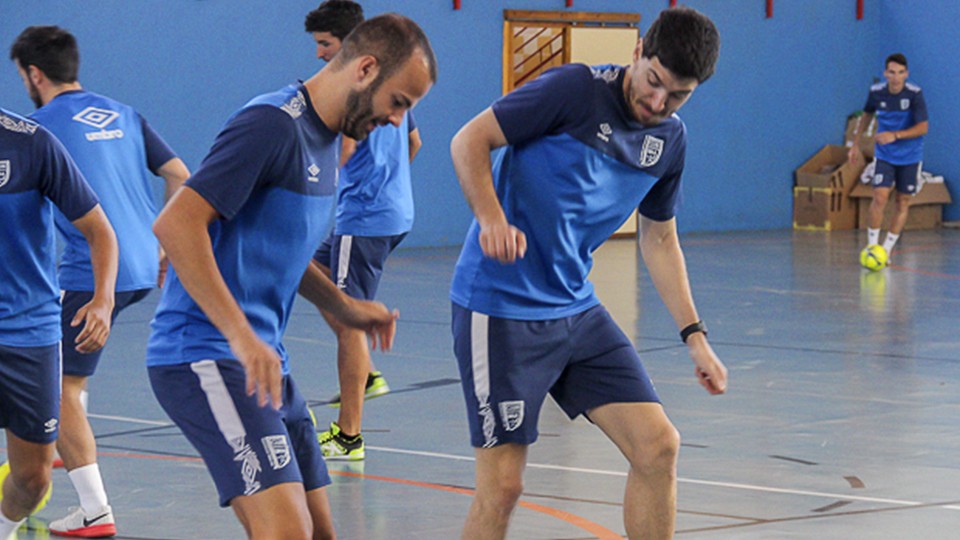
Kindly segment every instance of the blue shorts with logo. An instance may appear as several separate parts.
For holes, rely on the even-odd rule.
[[[0,345],[0,428],[7,428],[18,437],[31,443],[48,444],[55,442],[58,434],[61,389],[60,370],[60,342],[52,345],[36,347],[15,347]]]
[[[255,396],[247,396],[245,390],[245,373],[239,361],[229,359],[216,361],[207,360],[186,364],[148,367],[151,384],[159,403],[201,455],[218,490],[220,506],[227,507],[234,497],[252,495],[278,484],[294,482],[303,484],[307,492],[330,484],[331,480],[317,440],[316,429],[310,417],[305,400],[289,375],[283,378],[281,409],[275,410],[270,406],[260,407]]]
[[[452,304],[452,326],[455,354],[458,361],[465,398],[472,446],[486,448],[506,443],[531,444],[538,438],[537,423],[542,405],[548,392],[571,419],[603,405],[613,403],[660,402],[651,380],[642,365],[634,346],[612,319],[604,307],[599,305],[567,318],[537,321],[514,320],[488,316]]]
[[[917,194],[917,187],[922,166],[922,162],[905,165],[895,165],[883,160],[876,160],[873,182],[873,188],[887,188],[891,187],[896,183],[897,192],[912,195]]]
[[[75,348],[77,336],[83,331],[84,323],[72,328],[71,322],[79,309],[92,300],[94,292],[86,291],[64,291],[62,295],[62,306],[61,325],[63,337],[63,373],[67,375],[86,377],[92,376],[95,372],[104,348],[89,354],[79,353]],[[122,310],[144,299],[152,289],[140,289],[138,290],[115,293],[115,305],[111,315],[111,328],[117,316]]]
[[[399,245],[407,233],[398,235],[386,236],[360,236],[331,234],[315,253],[313,259],[331,269],[331,278],[344,293],[354,298],[372,301],[375,297],[385,262],[390,253]]]

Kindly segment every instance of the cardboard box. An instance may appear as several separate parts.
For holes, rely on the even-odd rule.
[[[847,192],[837,189],[818,187],[808,187],[796,186],[793,191],[794,206],[793,225],[794,229],[824,231],[854,229],[857,223],[857,208],[856,201],[848,196]]]
[[[859,147],[861,151],[866,157],[868,161],[874,158],[875,142],[874,137],[876,133],[877,121],[875,115],[872,120],[860,134],[858,138]],[[853,145],[853,133],[864,113],[861,111],[848,117],[844,137],[844,146],[850,149]]]
[[[825,146],[795,171],[796,185],[800,187],[827,188],[848,194],[859,181],[859,177],[863,167],[863,162],[856,166],[847,161],[848,149],[842,146],[829,145]]]
[[[907,221],[903,230],[913,230],[934,229],[942,226],[942,219],[943,205],[952,203],[949,191],[945,183],[928,183],[924,184],[921,190],[912,199]],[[857,202],[859,216],[858,221],[858,228],[863,229],[867,228],[867,221],[869,214],[869,207],[872,201],[872,185],[859,183],[850,194]],[[885,211],[881,229],[887,230],[895,210],[895,187],[891,192]]]

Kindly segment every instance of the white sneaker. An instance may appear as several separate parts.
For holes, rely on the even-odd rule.
[[[71,512],[64,518],[50,523],[49,529],[54,535],[87,538],[102,538],[115,536],[117,531],[111,506],[107,505],[91,515],[86,514],[82,508],[76,507],[71,508]]]

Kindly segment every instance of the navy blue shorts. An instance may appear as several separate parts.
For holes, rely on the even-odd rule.
[[[62,295],[62,306],[61,325],[63,337],[63,373],[68,375],[84,377],[92,376],[95,372],[104,348],[88,354],[81,353],[76,350],[76,339],[84,327],[83,323],[73,328],[70,324],[79,309],[92,300],[94,292],[86,291],[64,291]],[[111,329],[117,316],[123,309],[144,299],[152,289],[140,289],[138,290],[115,293],[115,305],[111,315]]]
[[[32,443],[47,444],[55,442],[58,434],[61,389],[60,370],[60,342],[52,345],[37,347],[12,347],[0,345],[0,426],[8,429],[18,437]]]
[[[289,375],[283,378],[283,398],[280,410],[258,406],[256,396],[247,396],[245,390],[245,373],[239,361],[232,360],[207,360],[186,364],[147,367],[152,387],[161,406],[201,455],[218,490],[220,506],[226,507],[234,497],[252,495],[275,485],[292,482],[301,483],[308,492],[329,485],[331,480],[319,446],[315,427],[311,419],[304,399]]]
[[[618,327],[604,307],[599,305],[571,317],[541,321],[512,320],[487,316],[453,304],[452,323],[455,354],[458,360],[473,447],[490,447],[506,443],[531,444],[538,438],[537,423],[542,405],[548,392],[571,419],[603,405],[613,403],[661,402],[632,343]]]
[[[876,162],[873,183],[873,188],[889,188],[896,184],[896,188],[898,192],[911,195],[917,194],[917,187],[922,166],[922,162],[906,165],[894,165],[888,162],[878,159]]]
[[[374,300],[386,259],[405,237],[406,233],[398,235],[375,237],[331,234],[315,253],[314,260],[331,269],[331,278],[344,293],[354,298],[366,300]]]

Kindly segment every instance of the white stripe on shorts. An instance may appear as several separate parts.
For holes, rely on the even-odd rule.
[[[220,373],[215,361],[211,360],[190,363],[191,369],[198,377],[219,430],[235,452],[242,450],[245,443],[246,433],[238,412]]]
[[[489,402],[490,396],[489,354],[488,339],[489,316],[472,311],[471,316],[471,354],[474,392],[478,403],[478,411],[482,419],[482,423],[484,439],[484,447],[489,447],[497,444],[497,439],[494,433],[495,421],[492,409]]]
[[[340,244],[338,264],[335,283],[339,289],[345,289],[348,275],[353,236],[351,235],[342,235]]]

